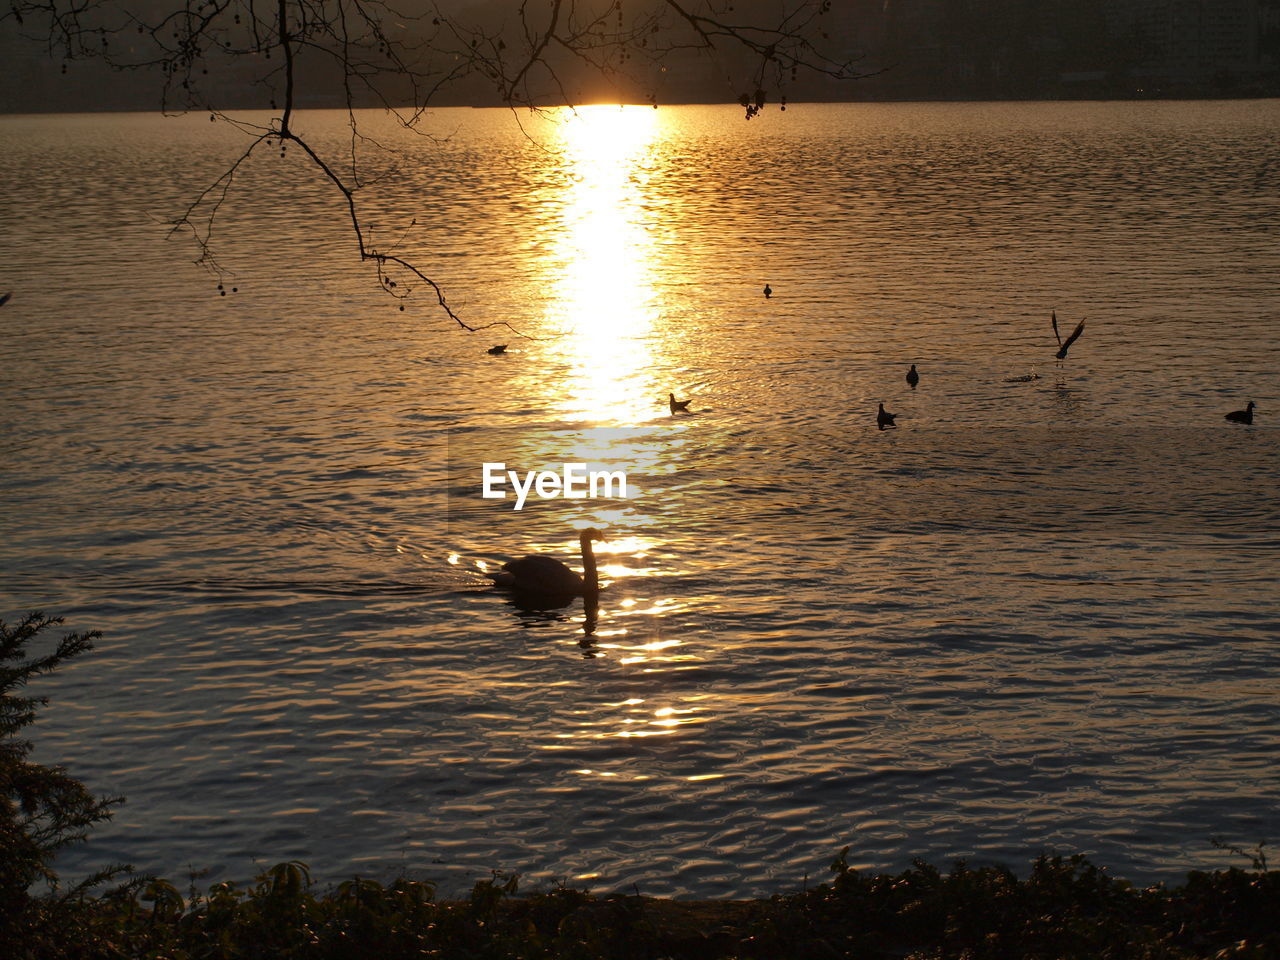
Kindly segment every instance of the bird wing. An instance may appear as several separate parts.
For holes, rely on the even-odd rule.
[[[1071,335],[1067,339],[1063,345],[1064,350],[1070,347],[1081,335],[1085,326],[1085,322],[1082,320],[1075,328]]]
[[[1056,310],[1052,312],[1051,319],[1052,326],[1057,343],[1061,346],[1063,344],[1060,336],[1056,319]]]

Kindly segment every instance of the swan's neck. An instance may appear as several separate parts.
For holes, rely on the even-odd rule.
[[[591,540],[584,534],[580,539],[583,568],[583,596],[589,603],[598,600],[599,590],[597,565],[592,546]]]

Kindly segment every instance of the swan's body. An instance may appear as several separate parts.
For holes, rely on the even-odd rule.
[[[550,594],[579,595],[583,588],[583,578],[562,562],[547,555],[530,555],[523,558],[505,563],[500,573],[490,574],[496,585]]]
[[[1225,414],[1225,419],[1231,422],[1246,424],[1252,424],[1253,420],[1253,411],[1256,405],[1253,401],[1250,401],[1244,410],[1234,411]]]
[[[1083,320],[1079,322],[1070,336],[1064,342],[1060,336],[1056,319],[1056,311],[1052,311],[1051,321],[1055,337],[1059,345],[1059,349],[1056,354],[1057,359],[1065,359],[1069,348],[1081,335],[1084,329],[1085,323]]]
[[[506,563],[501,571],[488,574],[496,586],[507,587],[528,599],[545,602],[555,606],[564,606],[575,596],[583,596],[589,605],[597,603],[599,591],[598,572],[591,542],[605,539],[599,530],[592,528],[582,531],[579,538],[584,575],[579,575],[560,560],[544,555],[531,555]]]
[[[883,403],[880,402],[877,417],[877,423],[878,429],[883,430],[887,427],[896,427],[895,421],[896,415],[887,412],[884,408]]]
[[[673,393],[669,393],[669,407],[672,414],[679,412],[689,412],[688,407],[691,400],[677,401]]]
[[[499,355],[505,353],[508,344],[500,344],[492,347],[487,350],[487,353],[493,355]]]
[[[770,285],[766,284],[763,291],[764,295],[766,299],[771,298],[772,294],[772,289]]]
[[[917,385],[919,381],[919,375],[914,364],[912,364],[905,378],[907,383],[914,389]]]

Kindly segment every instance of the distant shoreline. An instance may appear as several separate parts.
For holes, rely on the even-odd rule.
[[[791,109],[822,105],[838,105],[985,104],[1115,103],[1171,102],[1223,102],[1280,100],[1280,92],[1269,93],[1192,95],[1179,93],[1146,95],[1135,97],[1083,95],[1077,97],[921,98],[886,98],[788,100],[785,106]],[[45,109],[25,110],[0,109],[0,116],[94,115],[105,114],[147,114],[166,113],[159,107],[100,106],[51,106]],[[740,108],[736,102],[720,99],[658,102],[657,109],[693,106],[718,106]],[[439,103],[429,105],[429,109],[524,110],[528,107],[511,107],[501,104]],[[570,106],[636,106],[653,107],[650,103],[594,100],[570,104],[564,103],[543,105],[537,109],[558,109]],[[344,103],[303,103],[295,107],[296,111],[317,111],[346,110]],[[261,105],[231,105],[217,108],[224,112],[272,112],[272,107]],[[389,108],[372,104],[355,107],[364,111],[381,111]],[[203,110],[167,111],[168,115],[204,114]],[[779,104],[769,104],[765,110],[780,110]],[[397,105],[396,109],[410,109],[409,105]]]

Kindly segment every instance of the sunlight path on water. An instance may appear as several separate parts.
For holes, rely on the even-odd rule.
[[[567,196],[562,197],[563,215],[551,240],[554,252],[548,262],[554,273],[546,279],[556,292],[547,305],[550,324],[571,332],[561,355],[573,371],[560,400],[569,418],[624,426],[653,415],[647,371],[652,362],[652,346],[648,338],[655,319],[652,286],[654,245],[644,218],[646,156],[657,132],[658,118],[654,111],[638,107],[594,106],[564,112],[558,128],[565,162],[571,167]]]

